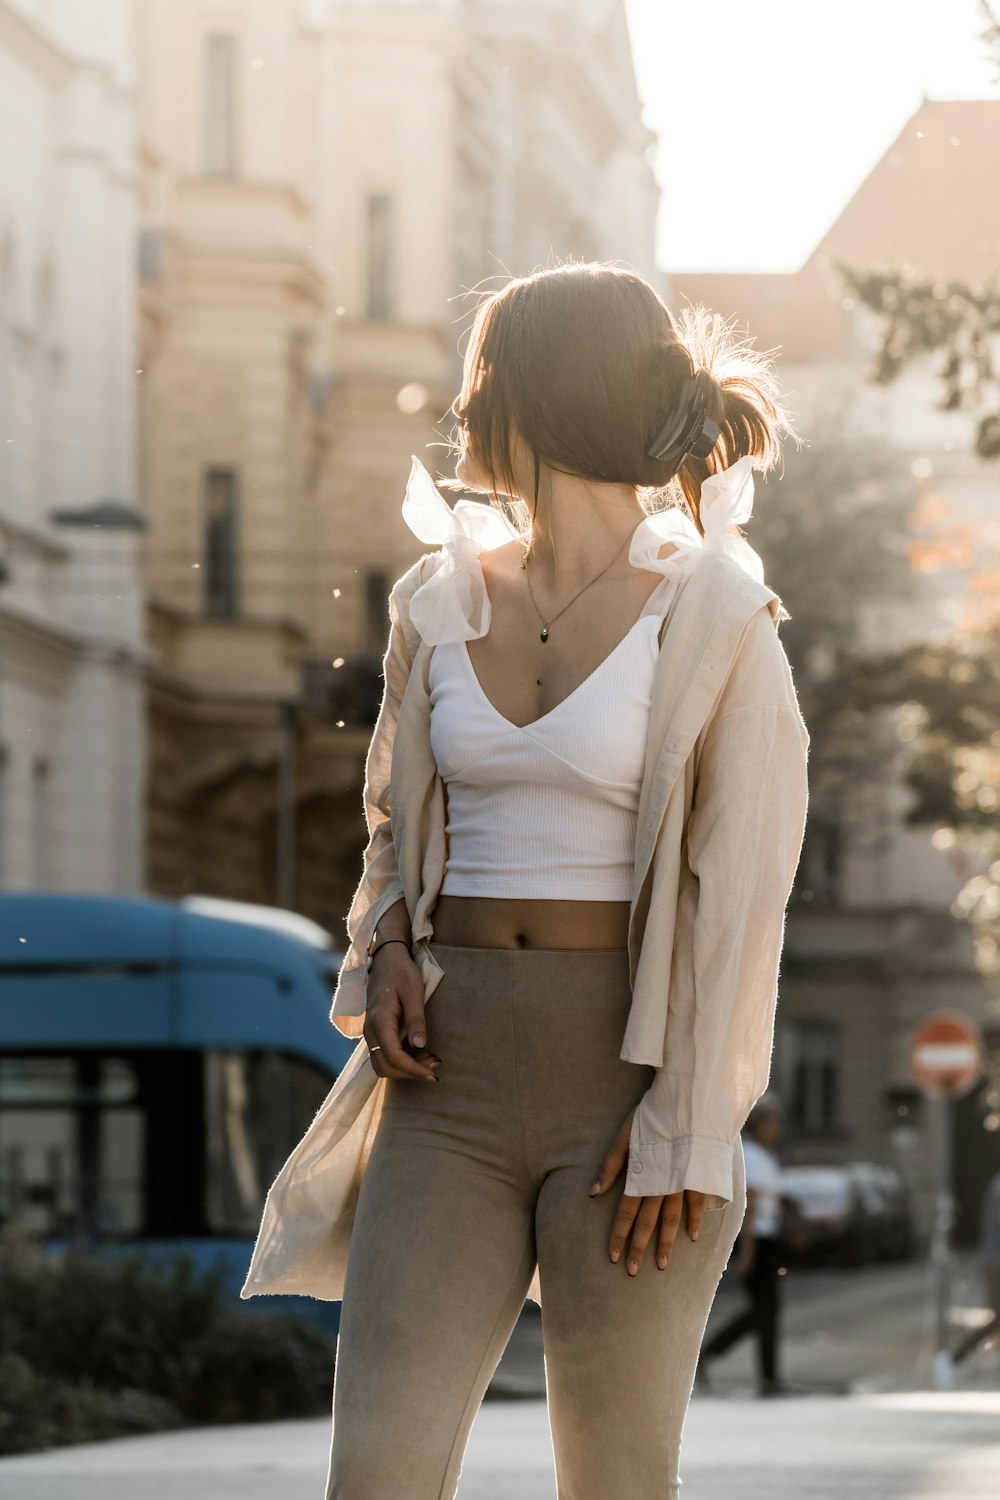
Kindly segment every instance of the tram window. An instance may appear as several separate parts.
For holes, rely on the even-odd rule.
[[[49,1056],[24,1058],[7,1056],[0,1058],[0,1106],[39,1103],[43,1104],[96,1102],[115,1104],[134,1100],[137,1090],[137,1081],[134,1067],[123,1059],[108,1057],[97,1058],[99,1066],[87,1080],[80,1080],[79,1057]]]
[[[138,1078],[129,1060],[84,1052],[75,1055],[7,1056],[0,1059],[0,1222],[18,1224],[39,1236],[71,1236],[82,1232],[103,1237],[134,1233],[142,1229],[145,1120],[138,1103]]]
[[[297,1057],[273,1052],[216,1051],[205,1055],[206,1205],[207,1228],[215,1234],[256,1235],[265,1194],[291,1151],[310,1124],[332,1084],[331,1078],[315,1065]]]

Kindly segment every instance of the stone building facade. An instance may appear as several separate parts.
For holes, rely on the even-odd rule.
[[[443,448],[474,288],[561,257],[620,257],[652,276],[657,191],[634,77],[623,5],[363,0],[145,0],[140,31],[142,206],[142,486],[150,523],[146,560],[152,649],[149,887],[162,895],[202,891],[295,907],[340,934],[364,845],[360,773],[379,695],[389,587],[423,549],[401,521],[400,506],[412,452],[440,473],[450,472]]]
[[[143,713],[146,649],[139,566],[135,459],[137,386],[133,259],[137,221],[134,71],[130,0],[0,0],[0,276],[0,888],[136,892],[144,885],[146,752]]]

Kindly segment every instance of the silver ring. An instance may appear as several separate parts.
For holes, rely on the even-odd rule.
[[[376,1046],[368,1048],[370,1055],[378,1050],[382,1050],[381,1045],[377,1044]]]

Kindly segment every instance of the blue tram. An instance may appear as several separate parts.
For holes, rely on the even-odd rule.
[[[0,1223],[20,1223],[53,1249],[80,1241],[102,1255],[137,1249],[155,1260],[187,1252],[200,1268],[217,1268],[235,1303],[244,1278],[267,1188],[312,1118],[355,1046],[332,1026],[327,1013],[341,959],[325,930],[290,913],[197,897],[175,902],[156,898],[31,892],[0,894]],[[239,1306],[301,1312],[335,1332],[340,1306],[292,1297],[254,1300]]]

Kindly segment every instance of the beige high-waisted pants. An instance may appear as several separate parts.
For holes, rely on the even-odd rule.
[[[588,1193],[613,1137],[652,1079],[653,1068],[622,1062],[618,1056],[630,1002],[626,950],[520,950],[434,945],[444,976],[427,1007],[428,1047],[442,1058],[439,1083],[389,1080],[382,1119],[362,1185],[347,1268],[334,1387],[334,1422],[327,1500],[453,1500],[470,1429],[524,1303],[537,1260],[540,1275],[548,1406],[559,1500],[674,1500],[679,1494],[678,1462],[682,1429],[708,1313],[746,1210],[742,1152],[738,1152],[738,1193],[726,1207],[706,1213],[697,1243],[688,1239],[686,1211],[666,1270],[657,1268],[653,1241],[635,1278],[606,1249],[625,1178],[592,1200]]]

